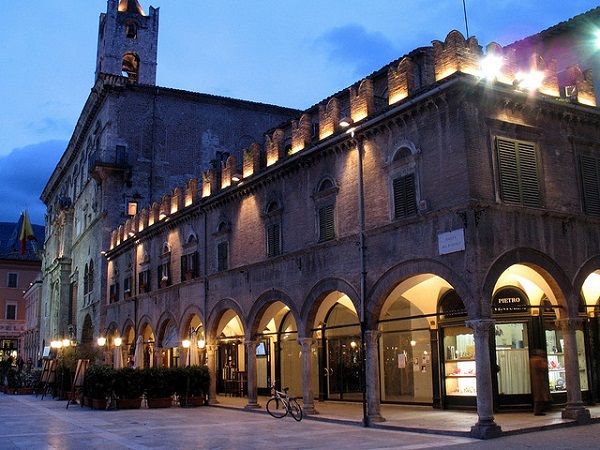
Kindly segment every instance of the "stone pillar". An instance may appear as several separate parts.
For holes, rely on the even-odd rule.
[[[247,365],[247,390],[248,402],[244,409],[254,409],[261,408],[257,401],[258,396],[257,391],[257,370],[256,349],[259,341],[245,341],[247,356],[246,367]]]
[[[302,394],[303,402],[303,412],[309,415],[314,415],[319,413],[314,406],[314,394],[312,386],[312,351],[316,344],[316,340],[312,338],[299,338],[297,341],[302,350],[302,382],[303,390]]]
[[[369,423],[380,422],[386,421],[381,415],[380,402],[380,385],[378,355],[378,341],[380,336],[380,332],[375,330],[366,330],[365,335],[365,383],[367,407],[367,419]]]
[[[562,413],[562,417],[566,419],[572,419],[582,423],[586,423],[590,421],[590,411],[583,406],[579,372],[579,368],[578,353],[576,337],[576,329],[582,324],[582,319],[578,318],[569,318],[565,319],[558,319],[556,322],[563,332],[563,347],[565,370],[565,379],[567,394],[567,403]]]
[[[208,397],[208,403],[211,405],[217,404],[219,403],[216,396],[216,392],[217,378],[218,374],[216,365],[217,357],[218,345],[210,344],[206,344],[205,348],[206,350],[207,366],[209,371],[210,377],[210,381]]]
[[[493,412],[493,395],[492,374],[490,356],[490,338],[493,334],[495,320],[491,319],[479,319],[477,320],[467,320],[466,325],[474,331],[476,370],[477,405],[478,421],[471,429],[471,436],[480,439],[487,439],[496,437],[501,434],[501,428],[495,422]]]

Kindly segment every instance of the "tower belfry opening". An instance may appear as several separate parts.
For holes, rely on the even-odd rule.
[[[101,14],[98,38],[98,45],[96,79],[102,74],[126,77],[128,82],[152,85],[156,84],[159,9],[150,6],[148,15],[144,12],[138,0],[108,0],[107,12]]]
[[[136,13],[145,16],[145,14],[141,6],[137,0],[121,0],[118,7],[118,12]]]

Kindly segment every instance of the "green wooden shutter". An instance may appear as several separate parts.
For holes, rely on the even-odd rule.
[[[188,256],[186,255],[182,255],[180,259],[181,263],[180,262],[181,272],[181,281],[184,281],[185,279],[185,274],[188,269],[187,264],[187,260]]]
[[[588,156],[580,155],[580,168],[582,183],[584,206],[584,211],[588,214],[595,216],[600,216],[600,165],[597,159]]]
[[[414,174],[410,174],[403,177],[393,180],[394,217],[397,219],[414,215],[417,213],[415,179]]]
[[[334,226],[334,206],[335,205],[332,204],[321,207],[318,212],[319,220],[319,241],[323,241],[332,239],[335,237]]]
[[[520,173],[520,180],[522,195],[522,205],[530,207],[538,207],[542,206],[541,201],[540,188],[537,158],[534,144],[521,142],[517,144],[518,146],[518,158]]]
[[[228,262],[228,251],[227,242],[223,242],[219,243],[217,248],[218,258],[218,270],[220,271],[227,270]]]
[[[499,170],[500,186],[501,196],[504,201],[531,207],[541,207],[541,198],[537,158],[535,145],[531,143],[522,142],[499,138],[497,138],[496,142]]]
[[[272,224],[267,227],[267,253],[268,257],[278,256],[281,252],[280,237],[280,224]]]

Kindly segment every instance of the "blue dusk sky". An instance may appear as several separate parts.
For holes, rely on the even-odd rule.
[[[443,40],[454,28],[467,36],[462,0],[415,0],[411,2],[392,0],[336,0],[295,2],[234,0],[139,0],[146,13],[150,5],[160,8],[157,85],[302,109],[307,108],[418,47],[431,45],[432,40]],[[107,0],[31,0],[3,2],[0,18],[0,124],[0,222],[16,222],[23,210],[28,209],[33,223],[43,224],[45,207],[38,198],[68,142],[94,81],[99,14],[106,11]],[[600,0],[465,0],[469,35],[475,36],[483,47],[492,42],[506,45],[599,6]]]

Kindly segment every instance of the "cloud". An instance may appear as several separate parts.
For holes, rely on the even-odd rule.
[[[398,52],[389,39],[379,32],[369,32],[359,24],[350,24],[334,28],[321,35],[315,42],[317,49],[324,51],[332,63],[352,67],[352,75],[362,77],[367,75],[383,66],[398,57]]]
[[[39,199],[44,188],[68,143],[68,141],[56,141],[48,141],[16,149],[7,155],[0,156],[0,221],[7,222],[16,222],[19,218],[20,213],[27,208],[33,224],[44,224],[45,205]]]
[[[50,117],[46,117],[27,124],[27,129],[31,130],[39,135],[50,134],[56,134],[56,133],[68,135],[71,133],[73,126],[71,121],[66,119],[62,119],[58,120],[54,118]]]

